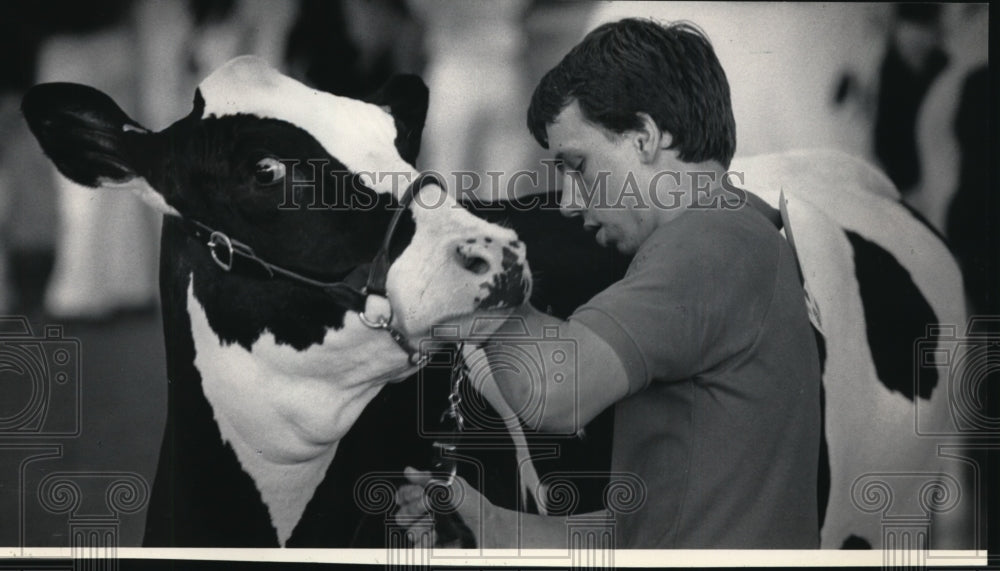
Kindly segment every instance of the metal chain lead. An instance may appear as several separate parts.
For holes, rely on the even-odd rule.
[[[464,350],[464,342],[460,342],[456,348],[456,358],[451,370],[451,391],[448,397],[450,411],[454,419],[459,432],[464,430],[464,417],[461,411],[460,405],[462,401],[461,390],[463,382],[468,377],[468,370],[463,356]]]
[[[451,438],[437,440],[433,444],[438,451],[438,458],[435,465],[435,478],[447,486],[451,485],[457,473],[457,462],[454,456],[458,434],[464,429],[464,417],[460,407],[462,400],[461,391],[463,382],[467,376],[467,369],[463,356],[464,343],[459,343],[456,348],[456,358],[452,364],[450,373],[451,389],[448,398],[449,407],[442,413],[440,421],[443,425],[450,425],[452,432]]]

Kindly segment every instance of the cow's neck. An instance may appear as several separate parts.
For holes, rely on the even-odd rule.
[[[199,371],[205,396],[211,406],[223,440],[231,445],[244,470],[252,477],[267,507],[282,546],[290,536],[335,455],[339,440],[345,435],[365,407],[387,382],[401,379],[414,372],[407,362],[407,358],[386,333],[365,328],[353,313],[348,313],[339,329],[328,329],[322,343],[298,350],[277,341],[273,334],[265,329],[248,349],[237,343],[224,343],[211,326],[207,307],[219,300],[200,300],[195,287],[196,276],[192,276],[187,289],[187,305],[195,351],[194,365]]]

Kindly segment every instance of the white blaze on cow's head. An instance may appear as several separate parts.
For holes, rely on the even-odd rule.
[[[127,187],[169,216],[196,220],[250,246],[260,258],[316,279],[331,281],[370,261],[379,246],[401,194],[418,174],[414,167],[429,98],[422,82],[414,76],[395,77],[370,102],[359,101],[315,90],[281,74],[254,57],[240,57],[217,70],[198,87],[193,113],[160,132],[150,132],[126,115],[110,98],[95,89],[73,84],[48,84],[33,88],[24,99],[23,110],[32,130],[63,175],[89,187]],[[422,335],[434,324],[486,310],[508,308],[525,302],[531,284],[522,246],[513,231],[484,222],[465,211],[439,185],[429,183],[404,215],[393,242],[386,290],[395,313],[394,324],[412,337]],[[217,330],[224,341],[253,344],[251,339]],[[293,346],[307,344],[302,340],[289,340]]]

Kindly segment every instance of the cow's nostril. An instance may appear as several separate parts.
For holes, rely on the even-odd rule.
[[[482,275],[488,273],[490,269],[490,264],[486,259],[480,256],[463,252],[461,247],[455,249],[460,265],[465,269],[477,275]]]
[[[489,264],[484,258],[474,256],[467,259],[463,265],[466,269],[477,275],[481,275],[487,273],[489,270]]]

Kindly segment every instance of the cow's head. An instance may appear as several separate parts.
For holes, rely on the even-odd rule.
[[[370,101],[364,102],[316,91],[273,70],[257,58],[243,56],[228,63],[202,82],[196,93],[191,114],[158,133],[143,128],[100,91],[76,84],[47,84],[34,87],[25,97],[22,111],[43,148],[64,175],[84,186],[129,188],[166,215],[200,222],[250,246],[260,258],[319,280],[330,281],[373,259],[402,193],[417,174],[413,166],[418,151],[428,100],[426,87],[416,76],[395,77]],[[463,210],[436,183],[424,187],[401,220],[392,246],[386,289],[395,313],[394,324],[409,335],[420,336],[436,323],[482,311],[520,305],[531,287],[521,245],[513,231],[486,223]]]

